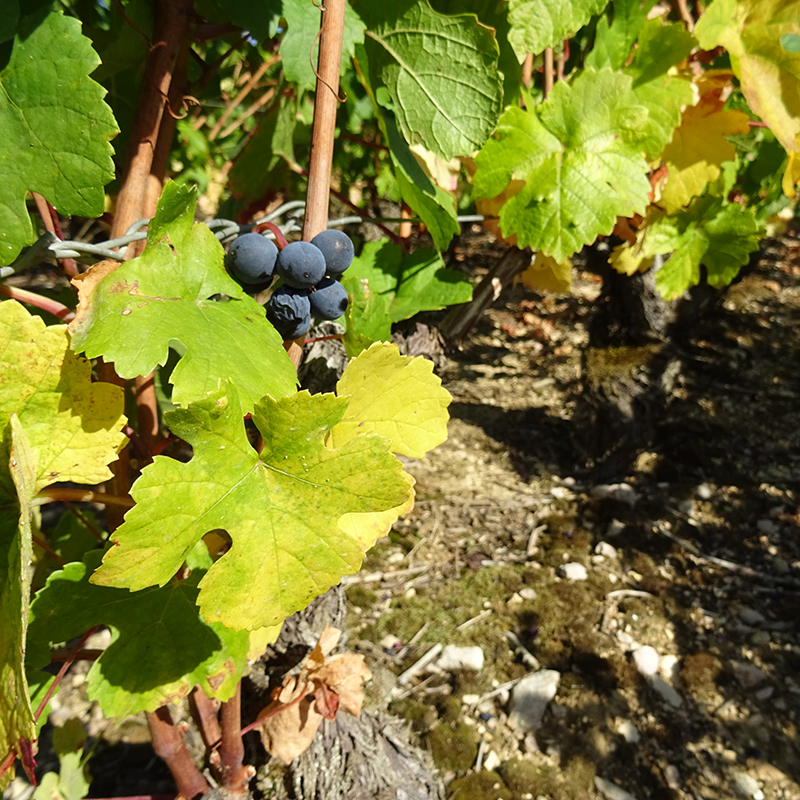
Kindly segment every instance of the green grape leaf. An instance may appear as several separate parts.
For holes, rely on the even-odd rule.
[[[668,71],[688,56],[696,42],[681,23],[665,24],[658,18],[647,22],[641,31],[633,61],[625,71],[633,80],[633,91],[639,103],[649,110],[649,118],[642,146],[649,160],[657,158],[670,141],[676,127],[680,124],[682,107],[693,105],[693,90],[690,78],[669,75]]]
[[[798,151],[797,137],[800,133],[800,50],[783,47],[782,43],[800,35],[800,0],[714,0],[699,20],[695,30],[695,35],[703,48],[709,50],[721,45],[727,49],[734,70],[741,83],[741,89],[752,111],[763,119],[787,151]]]
[[[79,21],[56,12],[28,16],[20,22],[10,59],[0,74],[0,160],[3,178],[0,194],[0,264],[9,264],[35,235],[25,204],[27,191],[39,192],[65,215],[99,216],[104,210],[104,187],[114,176],[110,139],[117,134],[117,125],[109,108],[103,101],[105,90],[88,76],[100,62],[88,39],[81,35]]]
[[[511,26],[509,38],[520,62],[529,53],[540,54],[548,47],[554,46],[560,41],[573,35],[590,20],[591,16],[602,12],[609,0],[509,0],[509,19]]]
[[[422,144],[426,149],[447,160],[459,155],[471,155],[489,136],[502,109],[503,86],[497,63],[499,51],[492,30],[480,24],[474,15],[443,16],[417,0],[394,0],[390,2],[367,0],[357,6],[367,26],[364,45],[369,61],[370,82],[375,92],[382,86],[388,90],[402,135],[409,144]]]
[[[586,69],[571,85],[560,81],[545,102],[528,111],[511,107],[499,122],[495,138],[488,141],[477,157],[473,191],[477,197],[493,198],[503,192],[512,180],[525,181],[525,185],[501,207],[499,219],[504,238],[516,234],[518,246],[542,250],[560,263],[600,235],[610,234],[618,217],[645,212],[650,188],[647,163],[642,155],[642,143],[648,132],[649,115],[632,90],[630,77],[604,69],[598,72]]]
[[[318,37],[321,21],[321,11],[318,5],[308,0],[282,0],[282,15],[287,23],[287,29],[280,46],[285,77],[303,89],[314,89],[316,85],[316,76],[314,71],[318,58]],[[364,24],[352,6],[346,4],[340,69],[343,73],[355,51],[355,45],[364,41]]]
[[[622,69],[638,36],[640,31],[647,20],[647,16],[656,0],[614,0],[606,10],[606,14],[598,19],[594,43],[586,58],[585,66],[600,69],[607,66],[617,70]],[[613,9],[613,19],[609,21],[608,12]]]
[[[408,145],[397,129],[394,117],[391,112],[384,110],[382,114],[391,158],[395,169],[395,176],[402,196],[411,209],[419,215],[427,227],[437,248],[441,250],[448,247],[452,238],[460,232],[455,204],[455,198],[434,183],[413,155]]]
[[[345,337],[344,341],[348,356],[352,358],[375,341],[389,341],[391,337],[391,322],[388,311],[389,299],[373,288],[367,278],[361,278],[354,276],[344,276],[342,283],[348,293],[349,303],[345,315]]]
[[[522,83],[522,70],[521,65],[509,41],[510,25],[508,18],[508,7],[506,3],[498,3],[494,0],[430,0],[430,4],[435,11],[444,15],[474,14],[482,24],[494,30],[499,50],[498,68],[503,77],[503,107],[515,104],[518,100]]]
[[[59,773],[49,772],[45,774],[33,795],[34,800],[81,800],[87,796],[90,782],[87,778],[87,769],[82,752],[87,738],[81,721],[74,717],[66,720],[64,724],[53,728],[53,748],[60,760]]]
[[[433,362],[421,357],[412,358],[400,355],[397,345],[378,342],[349,362],[337,386],[337,396],[348,398],[349,403],[343,418],[331,431],[328,445],[339,448],[361,433],[375,433],[390,439],[392,452],[415,458],[420,458],[447,439],[448,407],[452,399],[448,391],[442,388],[440,379],[433,373]]]
[[[724,205],[722,199],[707,195],[692,202],[689,207],[675,214],[669,215],[660,210],[654,210],[648,216],[638,233],[636,245],[617,249],[611,262],[618,270],[631,273],[637,269],[646,268],[655,255],[669,255],[656,275],[656,287],[667,300],[675,299],[700,281],[700,265],[706,266],[708,283],[716,288],[729,284],[759,245],[761,230],[753,209],[747,209],[737,204]]]
[[[273,326],[266,319],[264,308],[246,294],[223,270],[223,248],[205,224],[194,224],[195,190],[168,182],[149,228],[147,246],[142,256],[117,266],[105,261],[80,276],[79,287],[81,298],[76,318],[70,326],[73,349],[93,358],[99,356],[114,362],[117,373],[126,378],[145,375],[167,360],[171,340],[181,342],[187,349],[172,373],[172,402],[182,406],[216,388],[220,379],[232,379],[240,391],[247,414],[258,399],[268,393],[281,397],[296,390],[296,373]],[[230,299],[211,299],[220,294]]]
[[[224,529],[231,538],[232,548],[215,563],[200,583],[199,606],[204,617],[238,630],[274,626],[359,568],[365,554],[361,544],[337,528],[338,519],[346,513],[380,511],[402,504],[410,491],[399,462],[388,452],[386,439],[363,435],[334,450],[323,444],[328,432],[344,415],[348,400],[330,395],[310,395],[304,391],[278,400],[268,396],[257,403],[251,417],[264,438],[260,455],[250,446],[242,419],[243,409],[233,386],[223,387],[206,398],[165,416],[170,429],[193,446],[194,458],[186,464],[158,456],[135,483],[131,493],[137,502],[113,537],[119,547],[112,548],[92,580],[103,585],[137,589],[169,581],[199,539],[210,530]]]
[[[31,607],[29,638],[31,666],[40,666],[49,659],[49,648],[72,638],[99,624],[112,627],[112,642],[93,665],[87,677],[88,698],[98,702],[106,716],[116,717],[154,709],[168,702],[177,702],[199,683],[208,696],[224,701],[232,696],[246,666],[249,636],[203,620],[197,610],[198,583],[205,572],[197,570],[184,580],[172,580],[160,588],[151,587],[135,593],[122,589],[96,585],[89,580],[100,563],[103,552],[96,550],[86,554],[83,561],[68,564],[49,578],[46,586],[37,593]]]
[[[8,459],[1,467],[9,469],[13,482],[13,488],[10,494],[0,488],[0,617],[3,627],[3,634],[0,638],[0,752],[21,751],[21,741],[34,741],[36,733],[25,672],[26,631],[28,627],[32,547],[31,516],[37,469],[37,451],[29,446],[24,429],[13,414],[5,431]],[[0,779],[0,788],[6,788],[14,776],[13,765]]]
[[[343,285],[354,298],[353,320],[356,330],[376,340],[388,340],[391,334],[390,323],[409,318],[422,311],[434,310],[469,301],[472,295],[472,287],[466,277],[457,271],[446,268],[440,254],[429,249],[422,248],[404,257],[401,247],[389,241],[366,243],[361,254],[354,261],[343,278]]]
[[[16,413],[30,443],[38,452],[38,471],[36,477],[36,491],[55,482],[71,481],[88,484],[100,483],[112,477],[108,467],[127,440],[121,431],[125,424],[123,389],[110,384],[91,381],[91,363],[70,351],[66,328],[62,325],[46,327],[42,319],[32,315],[17,301],[5,300],[0,306],[0,372],[5,378],[0,384],[0,431],[5,431],[12,413]],[[0,458],[6,459],[4,446],[0,443]],[[5,482],[0,472],[0,486]]]

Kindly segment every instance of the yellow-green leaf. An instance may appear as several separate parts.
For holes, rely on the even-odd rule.
[[[91,363],[69,351],[66,326],[46,326],[41,318],[30,315],[21,304],[9,299],[0,304],[0,429],[5,430],[12,413],[16,413],[32,447],[39,451],[36,491],[55,482],[72,481],[88,484],[96,484],[112,477],[108,466],[127,441],[121,430],[125,423],[123,390],[119,387],[100,382],[91,383]]]
[[[449,393],[441,387],[441,380],[434,375],[432,362],[420,357],[412,358],[401,356],[396,345],[377,342],[349,363],[337,386],[337,393],[340,397],[347,396],[350,401],[342,420],[331,430],[327,445],[336,448],[341,447],[360,433],[375,433],[390,439],[392,451],[398,454],[419,458],[445,440],[447,436],[448,406],[451,400]]]

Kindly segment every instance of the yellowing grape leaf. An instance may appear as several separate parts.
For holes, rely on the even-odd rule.
[[[91,381],[91,363],[69,351],[66,326],[46,326],[40,317],[30,315],[22,305],[11,299],[0,303],[0,416],[0,431],[5,430],[11,414],[16,413],[30,443],[38,452],[38,472],[36,478],[36,491],[55,482],[71,481],[88,484],[101,483],[112,476],[108,467],[127,440],[121,431],[126,422],[122,388],[110,384]],[[0,442],[0,458],[5,450]]]
[[[299,675],[286,675],[281,686],[273,689],[273,701],[259,713],[258,717],[267,717],[259,726],[262,742],[271,756],[287,764],[302,753],[310,744],[323,719],[333,720],[340,709],[359,717],[363,700],[363,683],[372,676],[364,661],[364,656],[347,653],[329,655],[337,644],[342,632],[327,625],[320,635],[318,643],[303,663]]]
[[[662,193],[662,203],[669,214],[688,204],[692,198],[700,195],[708,182],[714,182],[719,176],[721,163],[735,158],[735,149],[725,136],[749,132],[748,116],[744,112],[723,110],[724,102],[721,97],[732,75],[723,71],[713,71],[697,82],[700,99],[696,105],[688,108],[683,112],[681,123],[674,133],[671,143],[664,149],[662,157],[668,168],[668,179]]]
[[[340,530],[337,523],[343,514],[390,510],[406,502],[411,488],[403,478],[401,464],[389,451],[389,441],[376,435],[358,435],[333,450],[324,441],[345,413],[349,399],[301,392],[279,400],[266,396],[256,404],[251,418],[263,436],[263,447],[259,455],[249,443],[244,426],[242,405],[233,387],[223,387],[203,399],[164,416],[171,430],[193,446],[194,457],[187,464],[159,456],[146,468],[131,490],[137,503],[114,534],[115,544],[92,579],[95,583],[135,590],[169,581],[204,534],[217,528],[228,532],[232,547],[211,567],[201,582],[198,602],[204,618],[241,631],[276,625],[360,567],[366,551],[360,542]]]
[[[800,50],[786,45],[800,35],[800,0],[714,0],[697,23],[695,34],[702,47],[709,50],[721,44],[726,48],[746,99],[752,111],[762,118],[788,152],[797,150],[797,137],[800,132]]]
[[[800,134],[798,134],[796,149],[788,153],[788,162],[784,174],[782,182],[782,188],[785,195],[793,200],[797,197],[796,187],[800,182]]]
[[[498,241],[509,246],[516,246],[517,236],[513,234],[507,238],[503,236],[500,226],[498,215],[504,204],[521,191],[526,183],[521,180],[512,180],[500,194],[491,198],[476,198],[476,209],[479,214],[484,215],[483,227],[495,236]]]
[[[560,293],[569,292],[571,287],[572,273],[572,262],[568,259],[562,263],[558,263],[555,259],[542,253],[538,252],[532,262],[519,278],[527,288],[536,291],[543,291]]]
[[[378,342],[349,362],[337,386],[337,396],[348,398],[348,406],[340,422],[330,430],[328,445],[336,448],[341,447],[361,433],[376,433],[390,440],[392,452],[419,459],[447,438],[448,406],[451,400],[450,394],[441,387],[441,380],[433,374],[433,363],[421,357],[411,358],[400,355],[398,347],[393,344]]]
[[[564,81],[558,82],[546,101],[527,111],[511,107],[500,120],[495,137],[489,140],[475,159],[474,196],[494,198],[506,189],[512,180],[524,181],[526,185],[500,208],[500,225],[504,238],[516,234],[518,246],[542,250],[560,263],[600,235],[610,234],[618,217],[644,213],[650,189],[647,163],[642,154],[643,144],[649,135],[649,113],[633,93],[631,78],[606,68],[596,72],[590,68],[582,72],[571,85]]]
[[[68,640],[99,624],[108,625],[112,630],[111,642],[92,666],[86,679],[89,698],[97,701],[105,714],[112,717],[154,710],[162,704],[179,702],[198,683],[208,696],[224,701],[232,696],[244,671],[250,639],[247,633],[230,630],[219,624],[208,624],[198,613],[196,602],[199,582],[205,571],[194,571],[187,579],[171,581],[162,588],[150,588],[134,593],[121,589],[94,585],[89,579],[100,563],[102,552],[94,550],[86,554],[82,562],[73,562],[51,575],[45,587],[37,593],[31,608],[29,667],[49,664],[50,647]]]
[[[149,374],[157,365],[167,363],[170,341],[177,340],[188,348],[171,375],[173,403],[183,405],[216,389],[219,379],[231,379],[238,388],[247,413],[264,394],[283,396],[296,390],[296,373],[273,326],[267,321],[265,309],[243,291],[223,269],[224,249],[205,224],[194,224],[195,189],[169,182],[165,187],[156,214],[148,228],[147,246],[142,255],[94,278],[98,265],[77,278],[81,299],[76,318],[70,325],[73,350],[114,362],[118,374],[127,378]]]
[[[11,415],[6,433],[9,456],[8,461],[1,467],[9,470],[13,485],[10,495],[0,487],[0,619],[3,633],[0,637],[0,761],[12,750],[20,754],[35,738],[35,726],[25,673],[26,632],[28,627],[32,545],[31,518],[31,502],[35,493],[35,483],[37,472],[37,453],[30,446],[16,415]],[[0,788],[6,788],[15,775],[13,765],[0,779]]]

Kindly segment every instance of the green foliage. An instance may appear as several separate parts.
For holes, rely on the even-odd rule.
[[[540,249],[560,262],[614,228],[617,217],[644,212],[650,187],[647,177],[648,167],[641,153],[643,141],[648,134],[648,110],[639,104],[628,77],[604,68],[600,71],[586,70],[570,85],[560,81],[547,101],[532,110],[509,109],[498,124],[496,139],[490,139],[478,155],[473,187],[477,196],[490,198],[500,194],[513,179],[526,182],[519,192],[505,203],[500,212],[500,225],[505,237],[516,234],[518,245]]]
[[[88,40],[80,34],[80,22],[56,12],[28,16],[20,22],[10,59],[0,74],[0,162],[3,178],[0,194],[0,229],[2,233],[0,264],[9,264],[33,238],[31,222],[25,207],[25,194],[30,190],[42,193],[61,213],[97,216],[103,212],[103,187],[113,176],[110,139],[117,133],[115,120],[104,101],[102,88],[88,77],[99,61]]]
[[[30,627],[28,633],[28,667],[42,667],[49,663],[50,646],[60,644],[99,624],[112,627],[112,643],[93,664],[87,677],[88,694],[109,717],[122,716],[145,710],[152,711],[167,702],[176,702],[199,683],[209,697],[228,700],[234,692],[245,666],[249,640],[247,633],[234,631],[218,623],[206,623],[197,613],[198,584],[204,573],[199,570],[182,580],[172,579],[160,589],[149,588],[132,594],[126,590],[95,585],[88,580],[100,564],[102,552],[94,549],[80,562],[73,562],[51,576],[32,604]]]
[[[387,88],[400,130],[409,144],[419,144],[444,159],[470,154],[483,143],[493,128],[501,110],[502,84],[497,68],[499,50],[492,34],[471,15],[442,16],[416,0],[399,0],[389,3],[378,0],[359,2],[357,8],[367,26],[365,37],[365,48],[369,61],[369,78],[374,92],[380,87]]]
[[[527,53],[541,53],[545,48],[554,46],[560,41],[574,34],[589,21],[592,15],[600,13],[607,4],[608,0],[509,0],[509,20],[511,24],[510,41],[521,61]]]
[[[125,378],[148,374],[159,364],[165,364],[173,339],[187,348],[172,374],[172,401],[180,406],[217,388],[219,379],[231,379],[236,385],[247,413],[265,393],[283,397],[295,390],[296,377],[276,331],[266,319],[265,309],[248,296],[224,271],[222,246],[205,225],[193,223],[195,207],[194,191],[190,188],[168,183],[157,214],[149,226],[147,247],[141,257],[128,262],[101,278],[72,327],[72,347],[92,358],[101,355],[114,362],[118,373]],[[89,271],[83,282],[91,282],[94,272]]]

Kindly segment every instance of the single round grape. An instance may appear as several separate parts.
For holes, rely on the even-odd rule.
[[[324,278],[311,293],[309,297],[312,315],[323,320],[335,320],[343,315],[348,305],[348,295],[341,283],[330,278]]]
[[[280,251],[277,258],[276,267],[278,274],[288,286],[299,289],[309,289],[317,284],[325,276],[325,260],[321,252],[311,243],[303,241],[297,241],[289,244]]]
[[[268,319],[285,340],[298,338],[308,331],[311,322],[309,294],[309,290],[300,290],[287,286],[282,286],[274,292],[268,303],[267,312]]]
[[[234,240],[225,257],[225,266],[231,277],[243,286],[268,285],[272,280],[278,253],[276,245],[269,239],[259,234],[253,233],[247,233]]]
[[[354,247],[352,241],[344,232],[334,229],[329,229],[318,234],[311,240],[312,244],[318,248],[324,257],[326,265],[326,275],[335,279],[341,276],[351,264],[354,258]]]

